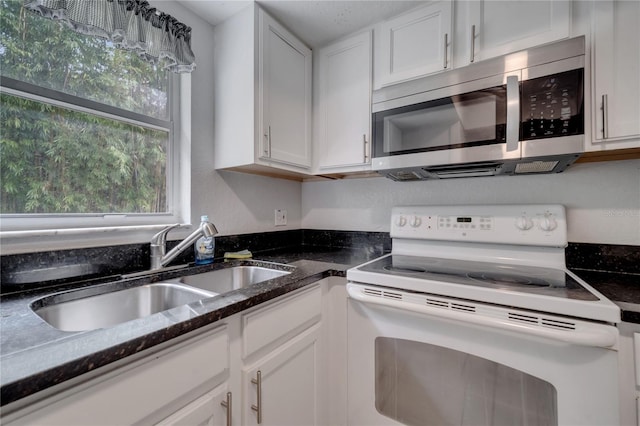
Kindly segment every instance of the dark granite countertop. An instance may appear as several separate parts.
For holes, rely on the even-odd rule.
[[[34,290],[3,294],[0,305],[0,405],[5,405],[167,341],[330,276],[344,276],[347,269],[380,256],[389,250],[381,244],[355,248],[330,248],[318,246],[301,246],[265,251],[255,256],[257,260],[237,261],[162,271],[149,276],[124,278],[113,277]],[[105,288],[122,289],[196,273],[239,265],[260,265],[260,261],[284,264],[297,268],[290,274],[238,290],[108,328],[82,332],[63,332],[48,325],[30,310],[29,305],[34,301],[53,293],[87,287],[100,293]],[[577,275],[621,307],[624,321],[640,323],[640,274],[612,273],[571,268]]]
[[[2,295],[0,306],[0,402],[4,405],[172,339],[332,275],[343,276],[348,268],[383,255],[379,249],[361,248],[326,248],[305,246],[297,249],[276,250],[259,254],[259,260],[238,260],[164,271],[142,277],[122,278],[105,282],[93,281],[77,284],[67,284],[57,287]],[[149,316],[104,329],[79,332],[67,332],[58,330],[46,323],[30,310],[29,306],[34,301],[57,292],[85,288],[101,293],[106,288],[118,290],[201,272],[238,265],[260,265],[261,261],[285,264],[296,267],[291,274]]]

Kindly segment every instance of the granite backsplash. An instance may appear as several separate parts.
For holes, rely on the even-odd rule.
[[[640,274],[640,246],[576,243],[570,243],[564,252],[568,269],[579,269],[610,272],[614,272],[636,274]]]
[[[66,282],[94,280],[101,281],[105,279],[110,280],[116,276],[150,269],[150,252],[149,243],[144,243],[30,253],[0,256],[0,293],[20,291],[39,287],[59,285]],[[391,250],[391,240],[388,233],[375,232],[307,230],[286,230],[288,231],[269,232],[216,237],[215,258],[222,258],[225,252],[232,252],[248,249],[257,254],[303,246],[347,248],[369,247],[373,244],[383,253]],[[194,250],[186,250],[173,261],[172,265],[188,264],[194,262]],[[180,241],[167,241],[167,251],[176,245]],[[43,281],[42,276],[55,278]]]
[[[111,279],[116,276],[150,269],[149,243],[20,254],[0,256],[0,292],[4,293],[25,290],[30,288],[55,285],[70,281]],[[216,237],[215,255],[219,258],[223,258],[224,253],[248,249],[253,252],[254,256],[278,250],[300,247],[316,247],[357,248],[374,246],[380,252],[389,252],[391,248],[391,239],[388,233],[381,232],[340,231],[303,229]],[[578,269],[636,274],[640,273],[640,246],[575,243],[569,243],[566,252],[567,266],[571,269]],[[172,263],[176,265],[192,263],[194,259],[193,250],[186,250]],[[34,277],[33,271],[40,271],[39,276],[47,276],[55,278],[44,282],[40,279],[32,283],[30,277]],[[168,250],[180,241],[171,241],[167,243]]]

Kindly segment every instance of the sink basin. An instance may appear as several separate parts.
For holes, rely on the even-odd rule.
[[[85,331],[109,327],[197,301],[284,275],[290,274],[290,271],[277,270],[258,266],[237,266],[178,278],[170,281],[145,285],[128,289],[93,295],[86,289],[53,295],[52,303],[35,302],[32,306],[33,312],[53,327],[63,331]]]
[[[257,266],[237,266],[229,268],[221,269],[199,274],[181,277],[175,281],[210,292],[220,294],[237,289],[292,273],[289,271],[278,270]]]
[[[57,329],[65,331],[85,331],[109,327],[203,299],[214,296],[208,292],[178,284],[166,283],[157,283],[81,298],[77,298],[81,290],[60,295],[56,295],[56,302],[50,305],[33,308],[33,311],[45,321]]]

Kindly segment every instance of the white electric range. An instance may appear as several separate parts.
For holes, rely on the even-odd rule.
[[[391,220],[392,253],[348,270],[349,424],[404,424],[408,425],[449,424],[545,424],[615,424],[618,418],[617,355],[619,308],[566,268],[564,250],[567,244],[567,224],[565,208],[560,205],[493,205],[489,206],[410,206],[393,208]]]

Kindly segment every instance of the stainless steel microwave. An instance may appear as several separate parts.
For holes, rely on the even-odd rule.
[[[562,172],[576,160],[584,150],[584,82],[585,44],[584,37],[577,37],[488,60],[450,71],[382,88],[373,92],[373,112],[372,169],[397,181],[483,176]]]

